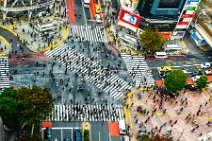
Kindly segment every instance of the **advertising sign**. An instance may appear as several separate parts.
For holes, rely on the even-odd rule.
[[[123,20],[132,24],[132,25],[136,25],[137,21],[137,18],[127,13],[126,12],[123,16],[122,20]]]
[[[188,25],[190,23],[186,21],[181,21],[183,22],[178,22],[177,25]]]
[[[181,18],[193,18],[194,16],[194,14],[183,14],[182,13]]]
[[[119,21],[118,20],[118,25],[123,26],[128,29],[130,29],[134,31],[137,30],[138,26],[139,27],[141,19],[141,17],[135,14],[130,12],[123,9],[121,9],[118,17]]]

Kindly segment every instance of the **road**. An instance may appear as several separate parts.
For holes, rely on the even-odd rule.
[[[23,53],[27,54],[32,53],[26,46],[27,45],[25,45],[20,41],[18,39],[15,35],[8,31],[0,27],[0,36],[3,36],[7,41],[11,43],[12,47],[12,52],[15,53],[16,51],[16,54],[23,54]],[[21,47],[17,47],[17,43],[18,44],[23,47],[23,51],[19,48]],[[10,42],[11,40],[12,42],[12,43]]]
[[[53,138],[52,136],[53,141],[56,139],[59,141],[63,141],[66,137],[70,137],[73,141],[74,139],[74,132],[78,130],[80,130],[81,132],[82,127],[82,125],[81,127],[82,122],[53,122],[52,129],[53,130],[52,134]],[[114,137],[109,135],[108,122],[88,122],[90,123],[92,132],[91,133],[91,140],[94,141],[121,141],[120,138],[121,137]]]

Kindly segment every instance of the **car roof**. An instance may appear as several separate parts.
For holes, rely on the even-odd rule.
[[[96,14],[96,17],[100,18],[100,14]]]

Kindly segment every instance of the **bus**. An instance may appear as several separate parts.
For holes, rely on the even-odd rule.
[[[154,57],[157,58],[164,58],[164,59],[168,58],[168,56],[166,52],[155,52]]]
[[[90,6],[90,0],[83,0],[83,4],[85,8],[89,8]]]

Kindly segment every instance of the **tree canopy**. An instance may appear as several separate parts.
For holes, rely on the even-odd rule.
[[[165,79],[165,83],[164,83],[168,91],[171,92],[175,93],[176,92],[182,90],[185,85],[187,77],[185,73],[183,71],[179,70],[174,70],[172,71],[167,75]]]
[[[23,87],[19,90],[17,94],[19,101],[19,110],[20,108],[19,116],[21,121],[23,121],[28,124],[35,124],[36,122],[40,122],[41,120],[45,120],[46,116],[49,116],[52,110],[53,106],[53,99],[49,89],[47,88],[41,88],[37,86],[32,86],[32,88],[24,87]]]
[[[200,89],[201,87],[201,89],[206,87],[207,83],[207,76],[201,76],[200,78],[196,80],[196,82],[199,87]]]
[[[147,135],[142,135],[138,137],[138,141],[151,141],[151,138]]]
[[[172,138],[171,140],[168,136],[164,135],[161,135],[158,134],[154,135],[151,139],[151,141],[172,141]]]
[[[142,43],[144,46],[144,50],[148,53],[152,54],[156,52],[161,50],[161,49],[164,45],[165,44],[165,40],[161,37],[158,31],[155,31],[151,29],[147,28],[146,28],[142,34],[140,34],[140,39]]]
[[[3,124],[7,126],[8,128],[12,129],[17,127],[18,126],[18,122],[17,118],[18,114],[18,102],[17,97],[16,93],[17,95],[17,90],[15,90],[12,88],[5,88],[3,92],[0,95],[0,113],[2,118]]]

